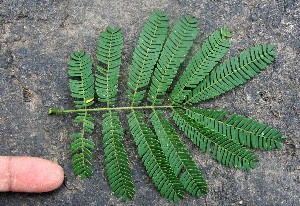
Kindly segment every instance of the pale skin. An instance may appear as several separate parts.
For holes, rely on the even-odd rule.
[[[62,167],[52,161],[36,157],[20,156],[0,156],[0,192],[6,192],[10,191],[15,192],[22,192],[35,193],[48,192],[57,189],[63,183],[64,177],[64,173]]]

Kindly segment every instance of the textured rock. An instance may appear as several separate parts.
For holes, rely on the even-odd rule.
[[[228,110],[255,119],[280,131],[287,139],[281,150],[270,151],[254,150],[260,160],[256,169],[249,172],[241,171],[223,166],[197,148],[180,132],[179,133],[202,172],[209,185],[209,192],[200,199],[187,195],[185,200],[180,201],[180,205],[299,205],[300,183],[299,149],[300,145],[299,122],[300,107],[299,102],[299,53],[300,43],[299,30],[300,6],[299,1],[252,0],[232,1],[153,0],[149,1],[69,0],[58,1],[2,0],[0,4],[0,104],[0,155],[28,155],[46,158],[59,163],[65,171],[65,181],[62,187],[52,193],[40,194],[1,193],[0,205],[32,204],[63,205],[173,205],[162,197],[146,173],[131,136],[126,121],[127,111],[121,111],[120,115],[125,131],[125,145],[129,156],[136,193],[134,200],[124,203],[113,194],[108,184],[104,163],[104,155],[102,143],[100,114],[95,113],[96,127],[92,137],[96,144],[93,167],[94,174],[91,180],[82,180],[74,175],[71,164],[70,145],[70,135],[79,130],[73,121],[75,114],[68,114],[48,116],[47,112],[50,107],[58,109],[69,109],[74,108],[68,85],[67,65],[69,54],[76,50],[86,50],[96,62],[96,48],[99,35],[108,25],[114,28],[120,26],[124,36],[124,45],[120,75],[119,100],[116,106],[129,104],[125,97],[126,82],[133,52],[143,25],[151,13],[157,9],[167,12],[171,25],[185,13],[198,19],[199,34],[189,57],[214,30],[227,26],[234,37],[230,39],[232,46],[226,58],[237,55],[243,50],[257,44],[272,43],[279,54],[274,62],[263,72],[243,85],[214,99],[203,102],[199,107]]]

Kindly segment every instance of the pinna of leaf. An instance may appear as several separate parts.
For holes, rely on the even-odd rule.
[[[86,137],[91,134],[94,127],[93,118],[89,111],[106,111],[103,115],[103,142],[108,180],[114,193],[125,201],[133,198],[135,192],[128,157],[122,142],[124,134],[118,114],[116,110],[124,109],[129,110],[128,121],[130,130],[138,149],[138,153],[142,160],[149,175],[162,195],[170,200],[178,203],[178,198],[184,199],[184,189],[190,194],[200,197],[202,193],[206,193],[207,185],[199,169],[177,134],[171,123],[165,117],[165,112],[160,109],[168,109],[172,111],[172,117],[177,126],[203,151],[211,155],[224,165],[238,169],[250,170],[255,168],[254,162],[258,162],[257,156],[246,147],[270,149],[281,148],[280,142],[285,140],[279,132],[264,124],[237,114],[228,115],[227,111],[211,110],[188,106],[214,97],[224,93],[245,82],[256,75],[275,59],[277,52],[272,50],[274,45],[260,45],[244,51],[238,56],[233,57],[223,63],[219,63],[229,49],[231,43],[226,40],[233,35],[228,33],[226,28],[213,32],[194,55],[171,92],[168,104],[162,105],[163,99],[172,83],[182,62],[189,51],[197,34],[197,20],[186,15],[177,21],[168,36],[169,25],[166,13],[156,11],[151,14],[142,31],[135,49],[129,72],[127,98],[132,101],[130,106],[118,107],[111,107],[117,99],[118,78],[121,62],[121,54],[123,43],[122,33],[120,28],[113,29],[107,26],[107,32],[102,32],[99,39],[97,59],[101,65],[97,65],[95,78],[92,73],[92,65],[90,56],[81,52],[74,52],[69,63],[69,75],[77,79],[70,78],[71,95],[76,99],[75,103],[77,110],[67,110],[61,111],[50,109],[49,114],[75,112],[79,113],[74,122],[82,123],[81,132],[70,136],[74,140],[71,146],[71,152],[75,153],[72,159],[75,173],[83,178],[92,176],[92,154],[90,150],[94,149],[94,142]],[[94,93],[100,102],[106,103],[106,107],[100,108],[90,108],[94,102]],[[153,126],[147,124],[141,109],[150,111],[149,119]],[[150,106],[140,106],[141,102],[145,100],[145,94]]]

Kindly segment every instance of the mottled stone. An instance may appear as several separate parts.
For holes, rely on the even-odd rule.
[[[90,54],[95,64],[97,43],[100,33],[108,26],[121,27],[124,37],[124,43],[120,76],[117,106],[130,105],[125,96],[126,84],[133,51],[144,23],[152,12],[158,9],[167,12],[171,26],[183,15],[187,14],[198,19],[199,34],[188,58],[199,48],[204,40],[215,30],[227,26],[229,31],[235,35],[230,39],[232,47],[224,59],[229,58],[257,44],[273,43],[278,54],[275,61],[257,76],[246,83],[212,100],[208,100],[196,106],[213,109],[222,109],[260,121],[280,131],[287,139],[282,149],[273,151],[253,150],[260,160],[256,169],[249,172],[241,171],[223,166],[210,156],[205,154],[188,140],[183,133],[178,131],[179,135],[188,148],[208,183],[208,193],[199,199],[186,194],[186,200],[180,200],[180,205],[299,205],[300,183],[299,151],[300,141],[299,66],[300,30],[299,26],[300,8],[299,1],[251,0],[214,1],[210,0],[152,0],[147,1],[115,0],[64,0],[60,1],[46,0],[1,0],[0,8],[0,155],[27,155],[45,158],[56,161],[63,167],[65,174],[65,182],[58,190],[43,194],[0,193],[0,205],[157,205],[174,205],[163,198],[150,179],[137,152],[137,148],[131,136],[127,122],[128,111],[119,111],[125,134],[125,147],[128,152],[136,193],[134,200],[124,203],[112,193],[106,175],[101,129],[101,114],[94,113],[96,127],[91,137],[95,142],[96,148],[93,152],[94,162],[92,179],[83,181],[74,176],[69,150],[71,142],[69,137],[79,130],[78,124],[73,123],[76,114],[47,115],[48,108],[65,109],[74,108],[73,100],[70,96],[68,81],[67,65],[70,52],[83,50]],[[97,102],[98,107],[103,106]]]

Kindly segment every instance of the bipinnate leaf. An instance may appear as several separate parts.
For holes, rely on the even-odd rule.
[[[130,130],[138,149],[138,153],[146,168],[147,172],[162,195],[170,200],[178,203],[178,198],[183,199],[184,189],[190,194],[198,197],[206,193],[207,185],[199,169],[186,149],[186,145],[182,143],[169,121],[163,117],[164,113],[161,108],[173,110],[171,116],[178,127],[203,151],[211,155],[224,165],[238,169],[250,170],[255,168],[255,162],[259,161],[254,153],[244,146],[268,149],[282,148],[280,142],[285,140],[279,132],[266,125],[246,117],[235,114],[227,116],[228,112],[189,107],[188,105],[195,104],[222,94],[245,82],[256,75],[274,61],[277,52],[273,50],[273,45],[256,46],[218,65],[220,61],[229,49],[230,44],[226,39],[232,37],[225,27],[212,33],[189,62],[171,93],[169,97],[169,104],[161,105],[169,89],[197,34],[197,20],[191,18],[187,15],[178,20],[167,38],[169,23],[165,13],[156,11],[151,14],[142,31],[135,49],[129,71],[127,97],[131,102],[131,106],[113,107],[117,99],[118,83],[118,77],[120,69],[123,43],[122,32],[118,26],[115,30],[108,26],[106,32],[102,32],[97,47],[98,52],[97,57],[99,64],[94,79],[92,69],[92,62],[90,56],[81,52],[74,52],[69,63],[69,68],[71,96],[75,98],[75,106],[80,110],[66,110],[62,111],[50,109],[48,114],[75,112],[79,113],[74,122],[82,124],[81,131],[72,135],[71,153],[73,153],[72,164],[76,175],[80,175],[81,179],[92,177],[92,154],[90,150],[94,149],[94,142],[86,138],[87,134],[92,134],[94,128],[93,117],[87,112],[94,111],[106,111],[103,115],[103,144],[105,156],[105,165],[110,186],[117,197],[122,197],[123,201],[133,198],[135,192],[130,170],[129,161],[123,143],[124,132],[117,112],[112,111],[124,109],[132,112],[127,116]],[[106,108],[89,108],[94,102],[94,95],[95,91],[99,102],[106,103]],[[151,129],[141,110],[152,109],[149,118],[155,133]],[[152,105],[140,106],[148,89],[147,99]]]
[[[80,79],[69,79],[70,88],[72,93],[71,96],[76,98],[80,100],[74,101],[77,108],[86,108],[94,103],[94,79],[92,73],[92,65],[91,60],[89,55],[85,55],[83,51],[80,53],[75,51],[71,58],[72,58],[69,62],[69,75],[72,77],[76,77]],[[73,161],[72,163],[74,171],[76,175],[81,175],[81,179],[88,178],[92,175],[91,163],[92,159],[91,149],[94,149],[94,142],[85,138],[85,132],[92,134],[92,130],[94,129],[93,117],[85,111],[77,114],[79,115],[75,118],[74,122],[82,123],[82,132],[72,135],[70,139],[74,139],[71,145],[71,153],[77,153],[72,157]]]
[[[104,134],[103,141],[104,150],[106,158],[105,161],[109,183],[112,189],[117,197],[122,197],[123,201],[126,201],[128,197],[132,200],[135,192],[131,174],[130,170],[128,157],[122,142],[119,140],[122,140],[124,135],[122,127],[120,126],[120,122],[116,112],[110,112],[103,114],[104,119],[103,122],[103,129],[102,133]]]
[[[188,193],[192,195],[197,195],[200,199],[201,193],[206,194],[207,185],[199,169],[196,165],[189,153],[188,150],[184,149],[187,146],[181,142],[175,131],[167,119],[160,118],[161,115],[164,115],[161,110],[155,110],[150,114],[151,121],[154,127],[160,143],[164,152],[170,163],[175,172],[175,175],[178,177],[181,170],[183,169],[183,173],[181,174],[180,181],[188,192]]]
[[[178,197],[182,199],[184,193],[182,185],[176,176],[173,169],[167,159],[159,142],[157,138],[147,124],[143,123],[144,119],[143,114],[139,111],[132,111],[128,116],[129,120],[129,124],[131,132],[138,147],[138,153],[144,163],[144,164],[149,175],[152,179],[157,188],[158,188],[163,196],[178,203]]]
[[[201,150],[210,154],[212,149],[212,156],[217,159],[220,163],[224,164],[230,168],[233,164],[236,169],[250,170],[250,168],[254,169],[255,167],[254,162],[258,162],[257,156],[251,151],[244,147],[240,144],[235,142],[231,139],[213,130],[198,122],[191,118],[180,109],[174,107],[172,114],[174,120],[178,126],[196,145],[200,147]]]
[[[204,100],[212,98],[226,92],[243,83],[247,80],[256,75],[262,70],[266,68],[274,59],[273,57],[278,53],[272,51],[273,46],[269,47],[265,43],[263,46],[259,45],[254,47],[249,50],[246,50],[241,53],[239,58],[236,56],[227,61],[223,63],[211,72],[211,74],[201,81],[196,88],[195,87],[189,95],[188,94],[187,101],[183,104],[194,104]]]
[[[109,108],[109,104],[114,104],[116,100],[116,97],[118,89],[118,78],[121,62],[121,56],[123,41],[122,32],[118,26],[114,31],[111,27],[107,27],[107,32],[102,32],[99,40],[97,49],[98,49],[97,59],[103,64],[101,66],[97,64],[97,69],[98,73],[95,74],[95,82],[96,92],[98,96],[98,102],[106,102]]]
[[[160,55],[161,50],[164,42],[167,36],[168,28],[169,27],[168,20],[165,13],[161,13],[160,10],[152,13],[148,20],[145,24],[144,28],[140,35],[137,45],[133,54],[132,62],[130,68],[129,76],[127,84],[131,90],[126,90],[128,99],[132,100],[132,105],[140,103],[143,98],[146,91],[142,88],[148,85],[155,65]]]
[[[94,100],[94,78],[92,74],[92,64],[90,56],[86,54],[85,55],[83,51],[80,53],[76,51],[75,50],[74,55],[71,55],[71,59],[72,58],[69,62],[69,68],[68,72],[71,77],[79,77],[79,81],[78,79],[69,79],[69,83],[71,92],[72,92],[71,96],[79,99],[78,101],[74,101],[75,105],[76,103],[76,108],[85,108],[92,105],[94,103],[93,98]]]
[[[249,147],[251,146],[255,148],[274,149],[275,147],[280,148],[282,147],[279,141],[283,141],[286,139],[281,137],[283,135],[276,130],[269,127],[265,124],[263,124],[249,118],[235,114],[232,115],[223,121],[220,120],[229,112],[194,108],[190,108],[192,109],[187,109],[187,114],[192,118],[204,124],[208,127],[230,138],[235,142]]]
[[[220,33],[217,29],[212,35],[209,36],[209,37],[203,44],[201,48],[197,52],[189,62],[188,66],[175,86],[170,96],[170,101],[175,105],[183,104],[182,103],[191,92],[191,88],[195,88],[199,83],[202,80],[208,75],[226,53],[229,49],[230,45],[230,42],[226,41],[224,37],[231,37],[231,34],[227,33],[227,28],[222,28]]]
[[[167,90],[170,86],[175,76],[180,65],[184,60],[186,55],[190,49],[193,44],[193,42],[197,35],[197,19],[191,19],[188,15],[184,15],[186,16],[177,21],[168,37],[161,53],[153,75],[147,99],[153,104],[161,104],[163,100],[157,96],[165,95]]]

